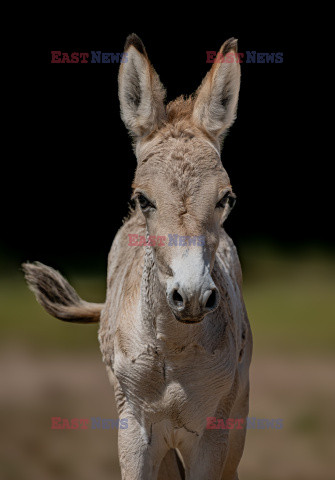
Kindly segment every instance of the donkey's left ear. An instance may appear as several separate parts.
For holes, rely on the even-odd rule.
[[[226,132],[235,120],[239,93],[240,85],[240,67],[237,55],[237,39],[231,38],[224,43],[219,51],[212,67],[204,79],[196,93],[193,115],[194,122],[209,133],[220,143]]]
[[[166,117],[164,102],[165,94],[165,90],[149,60],[144,46],[139,37],[135,34],[131,34],[127,38],[124,50],[124,59],[120,66],[119,77],[119,96],[121,111],[121,116],[131,135],[137,139],[150,133],[161,126]]]

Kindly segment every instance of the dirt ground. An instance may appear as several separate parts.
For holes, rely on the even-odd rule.
[[[20,345],[7,345],[0,354],[1,375],[0,406],[1,447],[0,452],[0,478],[8,480],[24,479],[29,480],[90,480],[94,478],[113,480],[120,479],[117,455],[117,429],[99,429],[57,430],[51,429],[51,417],[74,418],[117,418],[113,395],[99,352],[49,353],[34,352]],[[249,417],[273,419],[283,418],[283,429],[248,429],[245,451],[239,470],[241,480],[332,480],[335,469],[334,459],[335,445],[334,427],[335,423],[334,405],[335,393],[334,371],[335,356],[304,357],[263,354],[254,356],[251,373],[251,403]]]

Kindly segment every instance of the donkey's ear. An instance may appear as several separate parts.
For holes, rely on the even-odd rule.
[[[240,66],[236,55],[237,51],[237,39],[231,38],[224,43],[219,51],[212,67],[204,79],[196,93],[193,115],[193,119],[196,124],[207,131],[220,142],[224,135],[235,120],[240,84]]]
[[[164,106],[165,90],[159,79],[148,58],[144,45],[137,35],[132,34],[127,37],[124,49],[124,55],[119,72],[119,97],[121,109],[121,117],[132,136],[137,139],[150,133],[161,125],[164,120],[166,115]]]

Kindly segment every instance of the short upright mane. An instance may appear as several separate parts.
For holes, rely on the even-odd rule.
[[[193,111],[194,103],[194,96],[185,97],[180,95],[179,97],[169,103],[166,108],[167,116],[167,123],[173,123],[177,122],[181,120],[188,119],[191,117]]]

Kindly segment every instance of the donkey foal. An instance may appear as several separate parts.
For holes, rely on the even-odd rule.
[[[27,280],[37,299],[51,315],[63,320],[83,323],[100,321],[99,340],[102,354],[115,395],[119,416],[128,419],[128,429],[119,429],[119,456],[123,480],[179,479],[206,480],[237,479],[237,468],[243,451],[245,438],[245,421],[241,429],[206,429],[206,417],[245,419],[248,413],[249,371],[252,349],[252,335],[241,292],[242,276],[237,253],[233,243],[222,227],[234,203],[235,197],[227,174],[221,163],[220,152],[225,134],[235,119],[240,83],[240,67],[238,63],[214,63],[196,93],[187,100],[181,97],[165,106],[165,91],[140,39],[133,33],[126,40],[127,62],[121,64],[119,75],[119,95],[122,119],[132,135],[138,163],[133,184],[133,196],[136,206],[115,237],[108,259],[107,292],[105,304],[85,303],[58,272],[39,263],[23,265]],[[128,237],[133,234],[148,236],[167,236],[171,234],[186,237],[202,236],[204,244],[131,246]],[[229,39],[220,49],[220,57],[237,52],[237,40]]]

